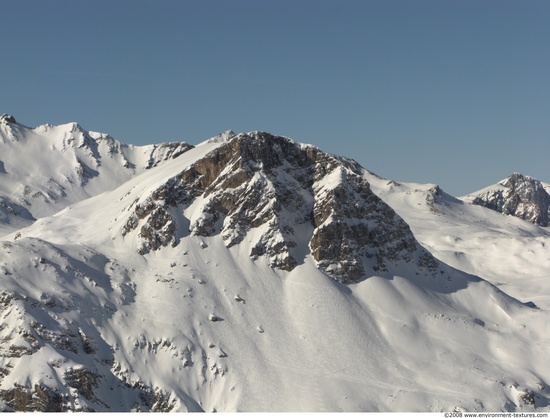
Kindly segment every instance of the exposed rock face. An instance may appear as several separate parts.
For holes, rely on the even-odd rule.
[[[4,114],[1,116],[0,117],[0,122],[9,123],[15,124],[16,122],[15,118],[12,115]]]
[[[21,412],[64,412],[68,410],[67,403],[67,399],[55,391],[47,387],[36,384],[33,388],[18,385],[8,390],[0,390],[0,398],[5,402],[5,408],[2,412],[16,411]]]
[[[540,181],[528,176],[524,176],[518,173],[514,173],[509,177],[498,184],[504,188],[495,188],[475,197],[472,203],[478,205],[483,206],[507,215],[512,215],[544,227],[550,226],[550,196]]]
[[[184,142],[164,142],[166,143],[155,144],[151,146],[149,157],[147,164],[146,169],[151,169],[149,168],[155,167],[161,162],[170,159],[176,158],[185,152],[193,148],[193,146]]]
[[[365,273],[365,260],[374,271],[386,271],[386,262],[401,260],[410,261],[417,248],[416,242],[405,222],[388,206],[372,193],[368,182],[352,171],[340,168],[336,174],[341,179],[334,188],[318,187],[314,207],[314,224],[316,228],[310,243],[312,253],[320,268],[342,282],[357,282]]]
[[[131,409],[142,411],[168,411],[174,408],[174,400],[162,390],[137,380],[129,371],[115,362],[114,354],[118,347],[110,347],[100,333],[101,324],[90,318],[99,312],[100,322],[108,320],[117,311],[116,305],[132,302],[133,292],[127,278],[129,272],[117,263],[102,258],[97,254],[89,253],[94,262],[102,260],[98,265],[86,264],[86,260],[77,260],[41,241],[21,239],[22,243],[3,243],[1,250],[5,253],[24,253],[30,255],[32,262],[28,265],[0,264],[0,277],[8,276],[23,281],[34,274],[47,281],[55,277],[64,277],[77,288],[72,295],[62,285],[59,292],[30,292],[0,291],[0,314],[2,318],[0,325],[0,411],[34,411],[51,412],[74,411],[127,411]],[[173,352],[172,356],[192,356],[192,352],[180,352],[179,348],[169,342],[170,341],[136,342],[135,350],[156,351],[159,346]],[[23,370],[28,369],[30,360],[43,367],[47,361],[47,371],[42,380],[31,379],[21,383],[16,380]],[[124,402],[120,405],[107,404],[114,390]],[[92,297],[90,290],[100,287],[107,293],[105,298]],[[105,268],[119,278],[121,282],[116,283],[105,275]],[[37,252],[51,250],[51,257],[38,256]],[[39,356],[44,352],[48,353],[45,358]]]
[[[259,232],[250,249],[250,258],[267,257],[271,267],[289,271],[302,261],[298,252],[299,243],[307,245],[319,268],[339,281],[347,283],[360,281],[366,270],[385,271],[387,261],[411,261],[413,252],[421,250],[405,222],[370,190],[369,184],[362,176],[362,168],[354,162],[327,154],[312,146],[300,145],[289,139],[260,132],[237,135],[168,181],[136,205],[123,230],[124,235],[135,229],[139,230],[143,245],[138,250],[141,254],[178,244],[178,218],[184,216],[189,224],[189,233],[198,236],[221,235],[228,248],[240,244],[250,231],[255,230]]]

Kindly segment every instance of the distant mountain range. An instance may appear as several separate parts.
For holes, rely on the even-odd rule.
[[[3,411],[548,411],[550,403],[550,365],[548,361],[550,290],[550,186],[516,173],[501,182],[463,198],[452,197],[435,185],[400,183],[378,177],[350,159],[328,154],[318,148],[264,132],[224,133],[199,144],[169,143],[138,147],[122,143],[105,134],[85,130],[76,124],[27,128],[11,116],[0,116],[0,405]]]

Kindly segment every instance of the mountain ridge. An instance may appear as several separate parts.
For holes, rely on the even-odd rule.
[[[548,229],[448,196],[438,186],[398,183],[376,176],[352,161],[279,136],[258,131],[244,134],[225,133],[166,158],[147,169],[148,154],[141,155],[141,171],[111,189],[67,205],[51,215],[12,230],[2,238],[0,258],[0,410],[83,411],[462,411],[474,410],[531,411],[549,410],[550,366],[543,360],[550,333],[546,300],[531,303],[521,296],[540,287],[545,277],[534,278],[533,284],[519,293],[516,287],[504,285],[486,268],[513,258],[517,274],[536,262],[543,271],[550,246]],[[493,241],[502,252],[512,237],[528,247],[534,258],[504,252],[502,257],[479,249]]]
[[[0,176],[4,176],[4,180],[0,184],[0,234],[29,224],[38,218],[54,214],[68,205],[114,188],[128,180],[136,174],[153,167],[188,150],[191,146],[185,143],[170,142],[139,147],[125,144],[116,140],[109,135],[85,130],[78,123],[70,123],[57,126],[46,124],[33,128],[29,128],[16,122],[12,116],[4,115],[0,120]]]

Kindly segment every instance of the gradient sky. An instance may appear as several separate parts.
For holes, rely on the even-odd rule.
[[[384,177],[400,181],[436,183],[452,195],[462,195],[492,184],[516,171],[550,183],[550,0],[103,0],[0,0],[1,12],[0,35],[0,113],[9,113],[26,126],[79,122],[84,129],[105,132],[124,142],[138,144],[179,140],[196,143],[229,129],[237,132],[263,130],[319,146],[323,150],[356,159],[364,167]]]

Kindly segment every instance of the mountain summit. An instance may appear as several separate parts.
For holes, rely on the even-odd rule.
[[[523,299],[545,287],[550,234],[546,229],[517,218],[506,219],[494,211],[453,198],[435,186],[392,182],[372,174],[352,160],[328,154],[317,148],[264,132],[224,133],[198,144],[168,143],[136,148],[73,124],[27,128],[4,121],[0,125],[0,223],[5,235],[0,242],[0,411],[460,411],[473,410],[540,411],[550,406],[550,365],[546,360],[550,331],[546,299]],[[521,281],[522,300],[503,292],[499,286],[513,280]],[[511,248],[529,248],[528,254],[507,251],[495,256],[485,248],[508,249],[515,236],[518,244]],[[505,268],[492,274],[504,260],[516,267],[512,278]],[[21,164],[31,157],[35,164]]]
[[[14,117],[10,115],[6,114],[2,114],[4,115],[0,116],[0,123],[4,123],[5,124],[9,123],[13,124],[17,122],[16,121]]]
[[[479,191],[468,196],[468,200],[474,204],[483,206],[504,214],[515,216],[541,226],[546,227],[550,226],[550,195],[541,182],[534,178],[517,173],[511,175],[497,184]]]
[[[182,224],[189,224],[189,234],[196,236],[221,236],[228,249],[245,241],[251,258],[266,257],[271,267],[289,271],[302,262],[306,254],[311,253],[321,270],[345,283],[358,281],[369,271],[387,271],[388,263],[408,262],[422,259],[420,268],[428,266],[436,269],[437,263],[419,247],[406,223],[387,205],[375,195],[362,175],[362,169],[354,162],[327,154],[312,146],[301,145],[289,139],[262,132],[236,135],[159,186],[149,195],[139,198],[124,228],[123,235],[137,229],[142,240],[138,252],[143,254],[167,245],[175,246],[179,243]]]

